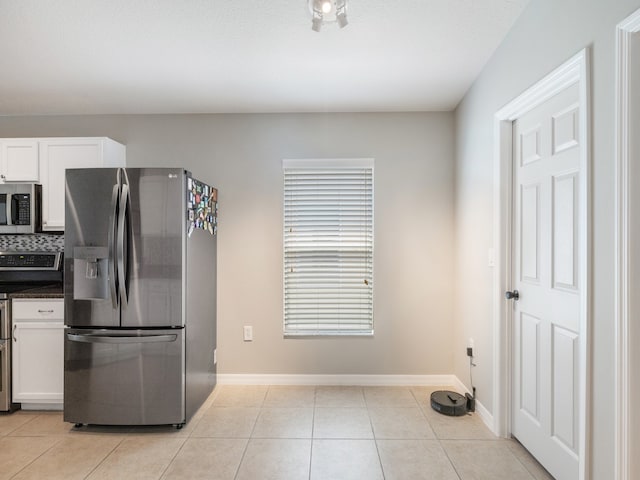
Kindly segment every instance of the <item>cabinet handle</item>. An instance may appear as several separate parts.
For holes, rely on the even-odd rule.
[[[0,178],[5,179],[6,178],[4,174],[2,174],[1,176],[0,174]]]
[[[46,310],[40,309],[38,309],[38,313],[52,313],[55,311],[52,309]]]
[[[14,325],[13,328],[13,338],[14,342],[17,342],[17,339],[15,334],[16,332],[17,325]]]

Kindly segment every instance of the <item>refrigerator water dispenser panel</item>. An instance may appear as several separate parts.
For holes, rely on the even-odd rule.
[[[74,299],[81,300],[109,299],[108,268],[109,256],[107,247],[74,247]]]

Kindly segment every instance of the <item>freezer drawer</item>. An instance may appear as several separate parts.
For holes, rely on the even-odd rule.
[[[181,424],[185,422],[184,351],[184,329],[143,330],[77,329],[67,329],[65,333],[64,421],[75,423],[107,425],[144,425]]]

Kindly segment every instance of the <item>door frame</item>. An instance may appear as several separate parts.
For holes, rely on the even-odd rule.
[[[513,243],[511,236],[514,192],[512,188],[513,174],[513,150],[512,145],[513,121],[568,87],[578,84],[579,92],[579,136],[581,140],[579,185],[580,189],[578,214],[580,237],[579,280],[581,287],[579,321],[580,328],[579,353],[579,402],[581,413],[579,417],[579,479],[590,479],[590,460],[589,456],[591,439],[591,303],[592,280],[591,223],[591,134],[590,51],[588,46],[507,104],[494,115],[494,149],[493,242],[496,254],[493,276],[493,324],[494,432],[500,436],[508,436],[512,433],[511,418],[512,411],[511,396],[513,365],[512,338],[512,305],[504,299],[504,292],[511,289]]]
[[[639,287],[638,283],[633,281],[629,267],[631,238],[630,233],[634,223],[629,208],[631,183],[629,178],[630,121],[629,105],[631,85],[629,71],[631,56],[629,45],[631,35],[640,31],[640,8],[616,26],[616,183],[615,190],[616,200],[615,209],[616,233],[615,246],[615,267],[615,353],[616,357],[615,384],[616,403],[615,424],[615,480],[628,480],[639,472],[630,472],[631,432],[629,428],[631,402],[632,382],[630,374],[630,363],[629,346],[640,340],[636,338],[629,338],[629,318],[636,318],[639,312],[631,310],[629,299],[630,293]]]

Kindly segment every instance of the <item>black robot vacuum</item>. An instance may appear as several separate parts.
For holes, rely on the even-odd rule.
[[[475,410],[475,398],[468,394],[464,396],[458,393],[452,391],[441,390],[432,393],[430,398],[432,408],[439,413],[450,416],[462,416]]]

